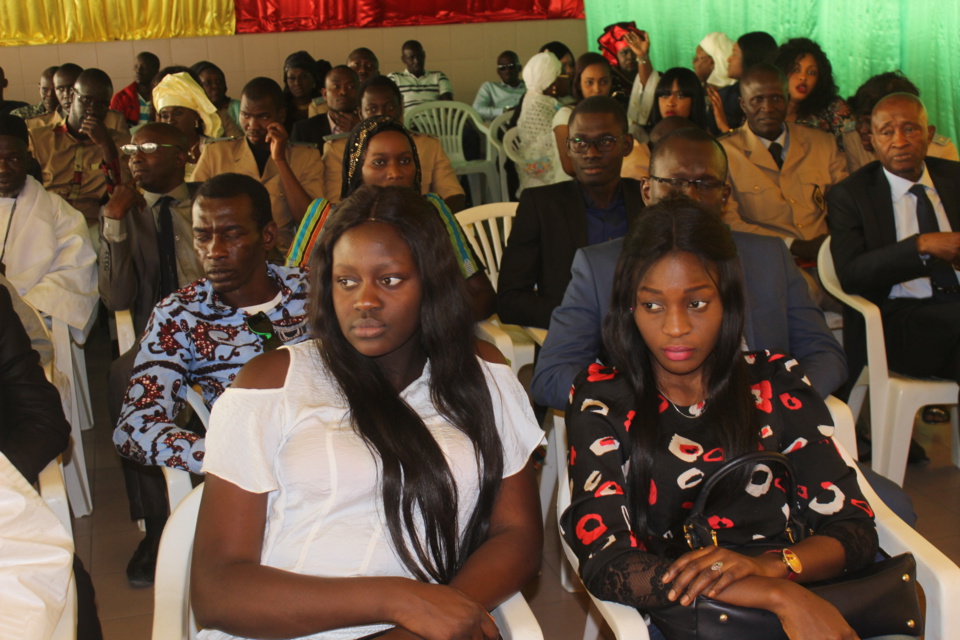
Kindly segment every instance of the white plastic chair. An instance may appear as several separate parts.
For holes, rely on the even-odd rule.
[[[191,491],[193,487],[190,473],[181,469],[166,467],[162,467],[167,490],[169,507],[172,512]],[[117,332],[118,346],[121,354],[126,353],[137,342],[131,314],[129,310],[121,310],[114,313]],[[186,400],[204,426],[208,426],[210,412],[203,398],[194,388],[186,386]]]
[[[905,472],[909,444],[917,411],[925,405],[957,405],[958,385],[952,381],[909,378],[888,370],[881,314],[878,307],[861,296],[846,293],[839,282],[830,250],[831,238],[822,244],[818,258],[818,270],[823,285],[831,294],[863,316],[866,328],[867,355],[866,378],[861,374],[857,386],[869,384],[872,440],[872,469],[902,486]],[[960,466],[960,428],[958,424],[958,411],[951,411],[953,432],[952,447],[953,464]],[[863,396],[859,390],[856,399],[851,395],[858,408]]]
[[[432,101],[419,104],[406,110],[404,116],[404,124],[409,128],[438,138],[457,175],[467,175],[470,182],[471,193],[475,204],[481,201],[481,191],[478,179],[480,175],[485,177],[486,203],[498,202],[502,200],[497,172],[497,162],[495,158],[495,148],[491,141],[491,135],[481,116],[468,104],[452,101]],[[464,129],[468,120],[485,139],[485,159],[475,160],[467,160],[464,154],[462,140]]]
[[[97,307],[94,308],[83,330],[73,329],[60,320],[51,317],[49,330],[45,319],[37,308],[32,307],[53,348],[53,361],[43,367],[45,375],[60,393],[65,415],[71,427],[70,443],[63,459],[63,475],[70,505],[76,518],[89,515],[93,510],[92,498],[86,466],[81,431],[93,427],[92,408],[88,385],[83,345],[90,333],[97,317]]]
[[[500,179],[500,195],[502,200],[506,201],[510,200],[506,163],[508,159],[504,149],[502,140],[504,136],[509,129],[509,123],[515,112],[511,110],[505,112],[493,120],[489,125],[489,137],[490,143],[496,149],[498,158],[498,167]]]
[[[504,247],[512,227],[512,220],[516,213],[517,203],[511,202],[502,202],[472,207],[456,214],[456,218],[464,230],[475,252],[485,263],[491,283],[496,289]],[[509,361],[515,374],[524,366],[534,362],[534,345],[523,328],[516,325],[507,325],[500,322],[495,314],[488,319],[478,322],[476,326],[476,332],[478,337],[495,345]]]
[[[154,616],[152,635],[153,640],[194,640],[197,636],[198,628],[190,604],[190,571],[197,518],[203,491],[203,484],[194,489],[178,506],[167,521],[160,543],[154,587],[154,611],[164,613]],[[517,593],[492,612],[504,640],[543,640],[543,636],[535,617],[522,595]]]
[[[874,512],[881,548],[891,555],[912,551],[917,563],[917,579],[926,594],[925,635],[926,640],[945,640],[955,637],[955,630],[960,628],[960,609],[954,605],[960,601],[960,568],[929,542],[892,512],[880,499],[863,476],[847,449],[856,454],[856,436],[853,416],[847,404],[831,396],[825,401],[835,424],[834,442],[845,462],[856,471],[860,488]],[[597,599],[591,594],[591,600],[619,640],[648,638],[646,626],[641,615],[633,608]],[[560,468],[560,479],[558,487],[558,518],[569,505],[571,490],[565,462]],[[584,640],[597,639],[599,626],[588,614]],[[561,544],[573,568],[578,570],[578,560],[561,535]],[[558,441],[563,443],[566,451],[566,433],[562,422],[556,426]]]

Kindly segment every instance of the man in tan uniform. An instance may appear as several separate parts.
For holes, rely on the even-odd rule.
[[[220,174],[231,172],[247,175],[260,181],[270,194],[273,218],[279,229],[277,247],[283,254],[287,251],[298,226],[312,200],[323,196],[323,165],[315,145],[288,143],[288,135],[282,124],[286,116],[282,89],[274,80],[259,76],[246,84],[241,95],[240,124],[245,136],[214,141],[206,146],[191,178],[199,183]]]
[[[728,156],[734,198],[724,215],[724,220],[733,230],[781,237],[802,266],[812,266],[822,243],[827,235],[825,194],[831,186],[847,176],[845,159],[838,149],[834,137],[826,132],[785,122],[787,107],[787,82],[781,70],[762,62],[745,71],[741,81],[741,104],[746,116],[746,125],[721,137],[720,141]]]
[[[416,132],[412,132],[420,162],[422,177],[422,193],[438,193],[454,213],[464,209],[466,202],[464,191],[449,160],[437,138]],[[399,122],[403,123],[403,103],[402,96],[395,83],[386,76],[374,76],[360,85],[359,92],[361,119],[382,115],[390,116]],[[325,197],[335,204],[341,201],[343,158],[346,147],[346,135],[324,143],[323,158],[325,178]]]
[[[129,135],[107,127],[104,121],[113,89],[109,76],[101,70],[92,68],[84,71],[78,76],[74,87],[72,100],[65,119],[30,129],[30,147],[41,168],[43,185],[47,190],[60,196],[83,214],[91,226],[99,223],[99,210],[114,186],[129,178],[128,169],[119,161],[119,147],[129,142]]]

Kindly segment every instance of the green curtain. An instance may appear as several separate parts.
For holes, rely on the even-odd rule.
[[[960,124],[960,1],[934,2],[930,0],[799,0],[792,2],[772,0],[680,0],[642,2],[638,0],[585,0],[588,43],[597,51],[596,41],[606,25],[631,19],[651,36],[651,59],[656,69],[663,70],[676,66],[690,67],[697,43],[710,31],[723,31],[735,41],[743,33],[760,30],[768,32],[779,42],[795,37],[809,37],[819,43],[832,63],[836,82],[843,97],[851,96],[863,81],[877,73],[900,69],[919,87],[930,117],[938,132],[955,139]]]

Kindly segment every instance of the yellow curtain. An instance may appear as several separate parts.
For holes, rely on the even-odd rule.
[[[0,0],[0,45],[49,44],[79,42],[94,42],[200,36],[229,35],[235,33],[235,9],[233,0]]]

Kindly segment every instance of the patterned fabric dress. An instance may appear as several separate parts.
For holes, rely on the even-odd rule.
[[[580,560],[580,571],[588,588],[599,597],[647,609],[667,605],[666,590],[660,579],[674,558],[684,551],[682,525],[705,479],[724,465],[726,457],[712,428],[711,406],[677,407],[661,395],[649,494],[646,537],[638,535],[631,529],[629,489],[626,479],[632,429],[643,428],[635,422],[637,403],[624,375],[596,364],[577,376],[567,410],[570,479],[573,487],[571,504],[561,518],[562,533]],[[761,449],[785,453],[795,465],[802,510],[798,518],[810,532],[836,538],[846,549],[846,570],[858,568],[873,559],[878,545],[872,511],[860,491],[855,471],[845,464],[830,438],[834,429],[828,409],[800,371],[797,361],[779,353],[760,352],[745,354],[759,419]],[[741,496],[706,512],[722,546],[737,546],[760,540],[780,542],[786,520],[786,501],[779,470],[759,464]]]

